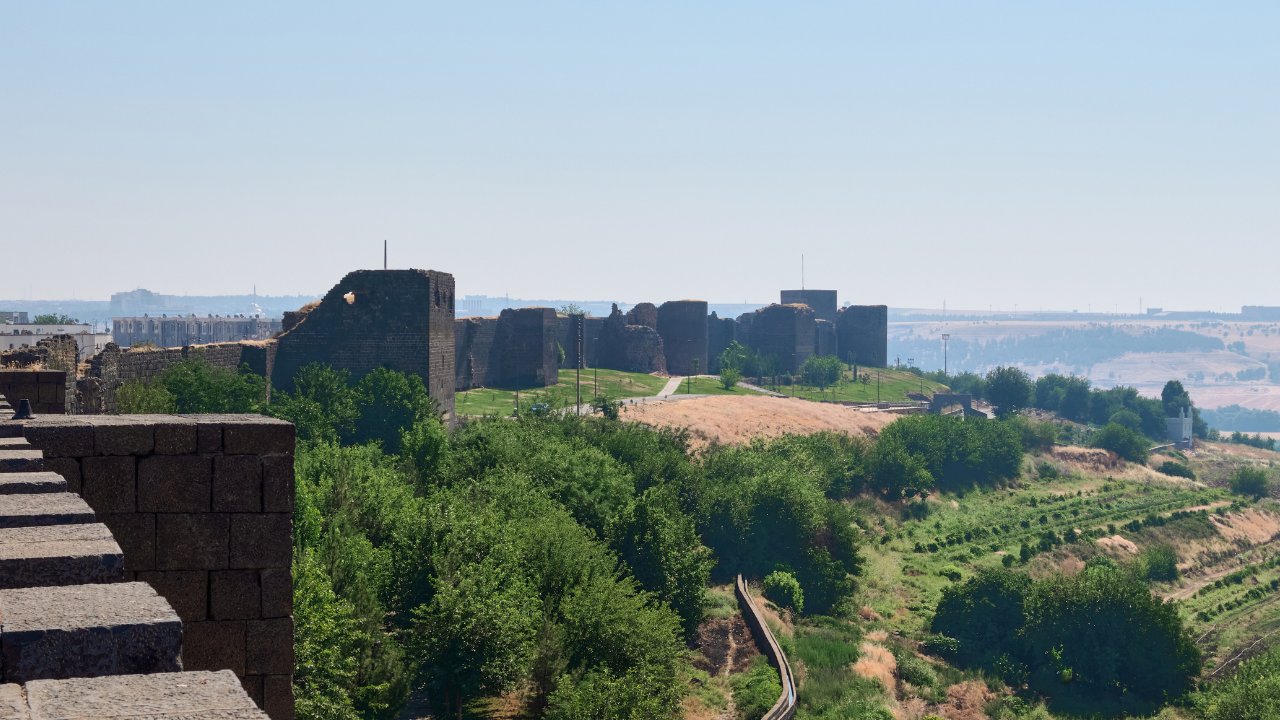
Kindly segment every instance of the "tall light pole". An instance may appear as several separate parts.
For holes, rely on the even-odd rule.
[[[944,350],[944,377],[948,375],[947,354],[947,346],[950,335],[949,333],[943,333],[941,336],[943,342]]]

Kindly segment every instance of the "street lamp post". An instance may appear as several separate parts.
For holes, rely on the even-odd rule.
[[[941,336],[943,342],[944,350],[944,377],[948,376],[947,353],[947,346],[950,335],[949,333],[943,333]]]

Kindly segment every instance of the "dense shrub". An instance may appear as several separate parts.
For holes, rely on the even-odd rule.
[[[1178,578],[1177,555],[1173,547],[1166,544],[1152,546],[1144,550],[1138,559],[1138,567],[1144,577],[1151,580],[1171,582]]]
[[[763,581],[763,589],[764,595],[778,606],[789,609],[796,613],[802,613],[804,608],[804,594],[801,585],[791,573],[783,571],[774,571],[765,577]]]
[[[1159,472],[1166,475],[1191,479],[1197,478],[1194,472],[1188,465],[1174,461],[1164,461],[1158,468]]]
[[[1258,499],[1270,494],[1270,482],[1265,470],[1251,467],[1241,467],[1231,477],[1229,483],[1231,492],[1238,495],[1242,495]]]
[[[1146,461],[1151,442],[1141,433],[1116,423],[1110,423],[1094,433],[1090,440],[1090,447],[1106,449],[1114,453],[1121,458],[1136,463],[1142,463]]]
[[[1208,685],[1193,697],[1193,705],[1200,713],[1204,720],[1269,720],[1280,717],[1280,647],[1273,647],[1260,655],[1245,661],[1227,676]]]

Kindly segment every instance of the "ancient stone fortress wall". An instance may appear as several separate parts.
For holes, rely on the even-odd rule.
[[[708,326],[708,350],[709,372],[718,373],[721,369],[719,361],[720,356],[731,343],[739,340],[738,333],[738,324],[733,318],[721,318],[713,311],[707,320]]]
[[[59,370],[5,369],[0,371],[0,396],[15,398],[15,402],[21,399],[28,399],[34,412],[64,414],[67,409],[67,373]]]
[[[275,387],[291,391],[294,376],[301,367],[316,362],[347,370],[357,379],[377,368],[387,368],[420,376],[448,420],[454,412],[455,365],[454,280],[451,274],[428,270],[362,270],[349,273],[313,308],[278,338],[271,383]]]
[[[255,416],[149,416],[75,417],[50,415],[26,421],[0,420],[0,684],[1,717],[51,718],[265,718],[292,719],[293,632],[291,590],[293,427],[287,423]],[[0,398],[0,418],[13,412]]]
[[[751,322],[750,347],[762,356],[775,358],[779,363],[779,370],[788,373],[797,372],[807,359],[814,354],[816,331],[814,311],[806,305],[774,305],[759,309],[755,312]]]
[[[817,319],[815,325],[814,353],[823,356],[839,356],[838,336],[835,323],[827,320]]]
[[[504,309],[498,318],[468,318],[455,321],[455,353],[456,391],[478,387],[521,389],[553,385],[558,381],[559,353],[564,339],[561,325],[571,323],[569,318],[561,318],[550,308]]]
[[[803,289],[799,290],[781,290],[780,295],[780,304],[806,304],[814,311],[816,319],[834,322],[837,316],[838,304],[836,290]]]
[[[657,310],[650,303],[642,303],[623,315],[615,303],[609,316],[601,321],[595,359],[598,367],[624,371],[645,373],[666,372],[668,367],[664,344],[656,328]]]
[[[840,357],[844,361],[868,366],[887,367],[887,337],[888,331],[887,306],[880,305],[870,306],[847,306],[838,313],[836,324]]]
[[[708,303],[700,300],[665,301],[657,310],[657,331],[662,340],[668,372],[674,375],[689,375],[695,372],[704,373],[708,371]]]

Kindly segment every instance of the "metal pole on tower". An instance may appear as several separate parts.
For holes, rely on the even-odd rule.
[[[384,270],[388,270],[388,263],[387,258],[388,260],[387,249],[387,242],[384,238]]]

